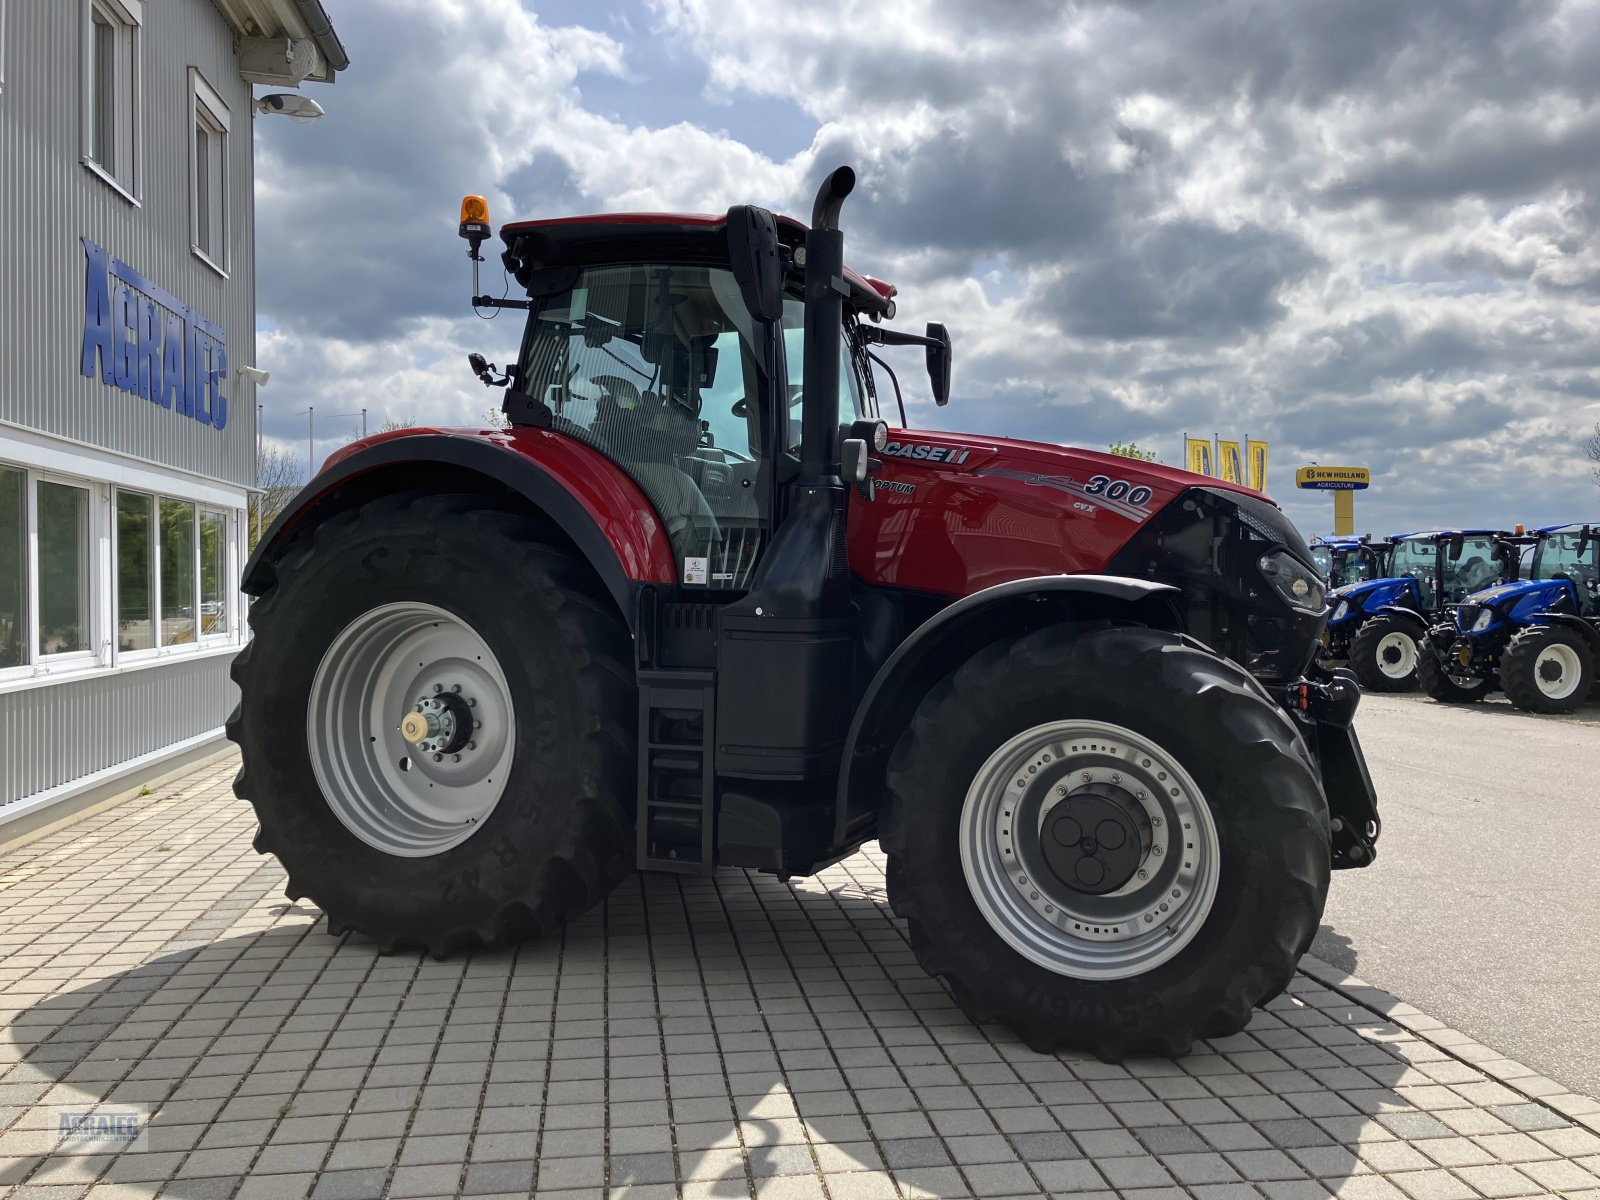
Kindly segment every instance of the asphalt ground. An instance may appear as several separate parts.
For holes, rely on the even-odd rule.
[[[1571,717],[1525,715],[1498,698],[1476,705],[1449,707],[1420,696],[1364,695],[1356,724],[1378,792],[1383,829],[1377,861],[1368,869],[1336,873],[1314,954],[1399,996],[1581,1094],[1600,1095],[1600,705],[1590,704]]]

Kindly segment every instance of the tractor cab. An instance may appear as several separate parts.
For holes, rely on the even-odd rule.
[[[1388,559],[1392,544],[1386,541],[1373,542],[1369,535],[1318,537],[1311,541],[1312,553],[1331,589],[1383,577],[1388,574]]]
[[[1530,578],[1505,582],[1470,594],[1453,610],[1453,617],[1429,631],[1431,654],[1424,659],[1422,675],[1425,689],[1437,699],[1453,702],[1473,701],[1498,686],[1523,710],[1539,712],[1569,712],[1588,696],[1595,678],[1595,663],[1600,657],[1600,523],[1549,526],[1516,541],[1533,546]]]

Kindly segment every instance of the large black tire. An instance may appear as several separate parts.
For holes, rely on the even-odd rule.
[[[1417,677],[1422,690],[1433,699],[1444,703],[1467,704],[1479,702],[1493,690],[1493,681],[1480,677],[1453,676],[1447,673],[1443,662],[1425,641],[1419,644]]]
[[[1142,627],[1079,625],[1050,628],[985,648],[934,688],[924,700],[892,757],[880,837],[888,858],[888,893],[924,969],[947,982],[960,1006],[976,1021],[1000,1020],[1041,1053],[1079,1045],[1108,1060],[1141,1053],[1181,1055],[1199,1038],[1229,1035],[1246,1026],[1253,1008],[1282,992],[1318,929],[1330,877],[1329,817],[1317,770],[1293,724],[1245,671],[1185,637]],[[1177,955],[1141,974],[1118,979],[1069,978],[1024,956],[999,934],[976,902],[964,870],[959,830],[970,784],[998,748],[1020,733],[1053,721],[1082,719],[1116,725],[1160,743],[1182,764],[1203,794],[1217,829],[1220,857],[1216,895],[1203,924]]]
[[[1378,615],[1365,621],[1352,638],[1347,662],[1364,690],[1376,692],[1403,692],[1413,690],[1417,684],[1416,663],[1426,651],[1420,644],[1422,634],[1416,625],[1402,618],[1390,615]],[[1400,638],[1410,639],[1409,649],[1395,640]]]
[[[473,946],[493,947],[550,932],[603,899],[632,868],[636,707],[629,635],[585,563],[540,536],[537,523],[471,496],[406,494],[381,498],[302,531],[274,568],[275,581],[250,612],[254,637],[232,666],[242,697],[226,729],[243,754],[234,792],[253,804],[260,826],[255,848],[278,857],[288,873],[288,898],[309,897],[327,914],[330,932],[357,931],[374,939],[383,952],[415,946],[438,956]],[[352,833],[331,809],[316,778],[308,747],[308,695],[324,651],[361,614],[399,600],[442,607],[474,630],[498,657],[516,715],[510,772],[500,801],[467,840],[432,855],[405,858],[377,848]]]
[[[1525,711],[1544,714],[1570,713],[1584,703],[1595,684],[1595,662],[1593,653],[1585,638],[1578,631],[1557,626],[1533,626],[1525,629],[1513,636],[1501,658],[1500,669],[1501,687],[1514,705]]]

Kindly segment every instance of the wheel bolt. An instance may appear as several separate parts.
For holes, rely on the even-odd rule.
[[[473,741],[469,741],[466,746],[466,750],[476,750],[476,743]]]
[[[1148,878],[1148,871],[1144,869],[1141,869],[1137,872],[1138,878],[1143,879]]]
[[[443,689],[442,684],[435,683],[432,688],[433,692],[436,694],[442,693]]]
[[[462,689],[459,683],[451,685],[451,689],[452,693],[459,694]]]
[[[1056,788],[1058,795],[1063,796],[1067,795],[1068,790],[1065,785],[1061,785]]]
[[[461,756],[458,752],[452,755],[452,761],[458,764],[461,760]]]
[[[473,728],[476,729],[481,728],[482,724],[481,720],[475,720],[473,723]]]
[[[475,697],[468,697],[466,702],[467,702],[468,707],[476,707],[477,703]]]
[[[444,756],[440,753],[434,753],[432,757],[434,762],[441,762]]]
[[[1152,848],[1152,853],[1156,855],[1160,855],[1164,852],[1163,847],[1158,845],[1153,847]]]

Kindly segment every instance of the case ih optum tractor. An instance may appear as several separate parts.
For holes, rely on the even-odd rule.
[[[482,379],[504,385],[509,429],[411,429],[366,439],[338,452],[267,535],[245,572],[255,636],[233,669],[243,697],[228,729],[244,756],[235,791],[256,806],[259,849],[282,859],[291,897],[310,896],[339,931],[440,955],[547,934],[600,901],[634,868],[687,872],[739,865],[785,876],[815,872],[876,837],[887,855],[889,895],[920,959],[974,1019],[1007,1021],[1036,1049],[1081,1044],[1102,1055],[1185,1052],[1195,1038],[1229,1034],[1286,985],[1319,925],[1331,868],[1367,866],[1379,831],[1374,795],[1351,724],[1359,693],[1350,679],[1311,666],[1327,612],[1307,543],[1261,494],[1158,465],[1053,445],[886,426],[868,359],[875,347],[922,348],[938,404],[948,399],[950,339],[891,330],[894,288],[846,269],[838,218],[855,176],[842,167],[821,186],[809,226],[744,205],[720,215],[608,215],[506,224],[503,261],[527,297],[496,302],[527,312],[519,357],[502,375],[474,355]],[[482,201],[469,197],[461,226],[473,257],[490,230]]]

